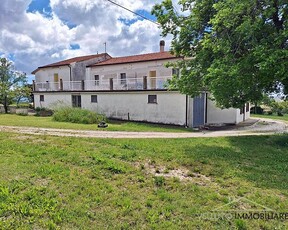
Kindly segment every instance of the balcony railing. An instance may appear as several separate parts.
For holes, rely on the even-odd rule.
[[[111,78],[104,80],[93,80],[71,81],[62,81],[62,79],[58,82],[48,82],[50,81],[42,82],[33,82],[34,91],[98,91],[117,90],[121,90],[125,91],[132,90],[153,90],[166,89],[167,87],[168,79],[171,79],[170,75],[169,77],[152,77],[154,78],[148,77],[138,78],[116,79]]]

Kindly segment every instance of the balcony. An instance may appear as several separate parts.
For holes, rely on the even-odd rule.
[[[144,76],[146,77],[139,78],[115,79],[111,78],[107,80],[101,80],[97,81],[93,80],[71,81],[63,81],[61,78],[59,82],[48,82],[50,81],[42,82],[33,82],[33,91],[111,91],[115,90],[118,91],[141,90],[162,90],[167,89],[168,79],[171,79],[171,76],[167,77],[148,77]]]

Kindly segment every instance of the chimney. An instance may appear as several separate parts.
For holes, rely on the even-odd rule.
[[[160,43],[160,52],[164,52],[165,45],[165,41],[163,40],[161,40]]]

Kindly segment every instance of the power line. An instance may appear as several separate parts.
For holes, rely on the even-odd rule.
[[[153,23],[159,26],[160,24],[140,14],[125,7],[117,3],[110,0],[106,0],[109,2],[128,11],[140,17]]]

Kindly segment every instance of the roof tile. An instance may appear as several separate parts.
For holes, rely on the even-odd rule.
[[[43,66],[38,67],[37,69],[32,72],[32,74],[35,74],[38,70],[42,68],[55,67],[70,65],[72,63],[84,61],[95,58],[103,56],[105,53],[100,53],[102,54],[91,55],[76,57],[65,60],[50,64]],[[106,54],[106,55],[111,58],[112,57],[108,54]]]
[[[90,66],[98,66],[111,65],[118,64],[131,63],[148,61],[161,60],[178,58],[169,52],[158,52],[156,53],[151,53],[138,55],[130,56],[119,57],[108,59],[108,60],[97,63]]]

